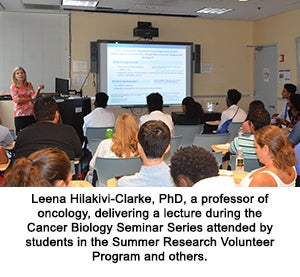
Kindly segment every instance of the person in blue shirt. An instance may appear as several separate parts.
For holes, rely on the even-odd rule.
[[[151,120],[145,122],[140,128],[138,135],[138,150],[143,163],[140,171],[132,176],[125,176],[119,179],[117,183],[117,187],[173,187],[174,185],[170,172],[170,169],[164,161],[164,156],[170,149],[170,144],[171,136],[169,127],[162,121],[158,120]]]
[[[293,128],[288,138],[289,141],[294,148],[295,153],[297,158],[296,169],[297,172],[296,187],[300,187],[300,96],[299,94],[295,94],[292,96],[290,101],[292,106],[291,109],[293,115],[296,119],[296,123]]]

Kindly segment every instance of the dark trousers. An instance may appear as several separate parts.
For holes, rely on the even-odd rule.
[[[18,135],[19,132],[26,127],[36,122],[34,116],[32,115],[30,116],[23,116],[15,117],[14,119],[16,131],[16,135]]]

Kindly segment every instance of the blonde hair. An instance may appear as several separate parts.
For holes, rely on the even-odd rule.
[[[27,75],[25,69],[23,67],[17,66],[19,67],[14,68],[12,72],[11,80],[14,85],[16,86],[20,85],[18,81],[16,80],[15,75],[16,71],[21,70],[23,71],[25,75],[24,84],[26,87],[28,84],[27,79]]]
[[[119,157],[123,157],[128,158],[132,156],[138,156],[137,145],[137,135],[139,128],[137,120],[131,115],[127,113],[125,113],[117,117],[115,125],[115,130],[114,134],[112,138],[112,142],[111,150]]]
[[[17,159],[15,163],[12,168],[5,173],[3,182],[3,186],[12,187],[51,187],[56,186],[57,181],[61,180],[67,183],[69,175],[71,172],[71,163],[68,157],[65,152],[59,149],[55,148],[48,148],[40,150],[33,153],[27,158],[23,158]]]
[[[268,125],[257,130],[254,134],[256,143],[261,147],[267,145],[273,157],[272,161],[274,167],[282,170],[287,171],[296,164],[296,160],[295,153],[284,132],[281,128],[273,125]]]

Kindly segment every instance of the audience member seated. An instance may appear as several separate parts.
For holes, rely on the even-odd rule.
[[[147,104],[148,112],[149,114],[141,116],[140,119],[139,126],[143,125],[146,122],[150,120],[160,120],[164,122],[169,128],[172,136],[174,135],[174,126],[171,115],[163,113],[163,98],[161,94],[157,93],[151,93],[151,94],[147,96]]]
[[[249,118],[248,120],[251,132],[249,133],[245,133],[241,136],[235,137],[233,141],[231,143],[229,148],[229,152],[232,154],[236,154],[239,147],[241,147],[243,151],[244,158],[251,159],[258,159],[254,143],[254,131],[255,131],[265,126],[269,125],[271,120],[270,115],[268,111],[264,109],[259,109],[249,114]]]
[[[300,185],[300,95],[298,94],[293,94],[290,99],[292,104],[291,111],[295,120],[295,124],[291,132],[288,137],[288,139],[290,143],[294,149],[297,159],[296,169],[297,173],[297,175],[296,186],[299,187]]]
[[[217,132],[221,130],[224,123],[231,119],[233,123],[234,122],[244,122],[247,116],[246,112],[244,110],[237,106],[237,105],[241,98],[241,94],[238,90],[234,89],[228,89],[227,94],[226,103],[228,107],[228,109],[224,110],[221,115],[221,120],[219,124]]]
[[[140,128],[138,135],[138,150],[143,162],[140,172],[137,173],[131,176],[125,176],[119,179],[117,185],[119,187],[173,187],[174,185],[170,173],[170,169],[164,161],[164,156],[170,149],[170,130],[164,122],[160,121],[151,120],[144,123]]]
[[[95,100],[94,104],[95,108],[92,112],[85,116],[83,120],[84,120],[83,127],[83,133],[85,137],[86,135],[86,131],[87,127],[111,127],[115,125],[115,117],[114,113],[106,108],[109,97],[106,93],[100,92],[96,93]]]
[[[297,145],[300,141],[300,94],[296,94],[291,97],[292,108],[291,106],[291,112],[295,118],[295,122],[296,122],[292,129],[291,133],[289,134],[288,139],[292,145],[293,146]]]
[[[297,109],[300,104],[299,105],[300,99],[300,98],[299,94],[294,94],[296,93],[292,94],[291,95],[287,104],[289,108],[288,111],[289,120],[283,119],[280,120],[280,126],[283,128],[287,128],[287,132],[288,134],[292,130],[294,126],[298,121],[298,111]]]
[[[137,136],[139,129],[137,121],[131,114],[125,113],[118,116],[116,122],[115,126],[115,130],[112,138],[103,140],[100,142],[95,153],[90,162],[90,167],[91,169],[88,173],[86,178],[89,182],[93,182],[93,171],[97,157],[110,158],[128,158],[138,156],[137,143]]]
[[[5,173],[3,182],[3,186],[10,187],[58,187],[69,186],[72,176],[71,168],[71,164],[69,159],[65,152],[56,148],[47,148],[34,152],[27,158],[21,158],[17,160],[13,166]]]
[[[295,166],[296,160],[294,151],[287,139],[284,131],[279,127],[272,125],[268,125],[254,132],[256,150],[260,162],[266,166],[252,171],[240,182],[240,186],[261,187],[295,187],[296,173]]]
[[[218,164],[213,154],[201,147],[193,146],[181,147],[183,148],[178,149],[171,159],[170,171],[174,182],[177,187],[196,187],[211,186],[215,185],[220,186],[225,186],[234,187],[234,179],[231,177],[218,175],[219,170],[218,168]]]
[[[78,134],[72,126],[68,125],[60,124],[60,116],[57,104],[53,98],[48,96],[46,97],[39,97],[34,104],[34,112],[37,122],[25,128],[18,134],[15,145],[15,150],[16,158],[27,157],[34,152],[41,149],[55,147],[65,151],[70,160],[74,160],[79,159],[83,156],[83,152]]]
[[[196,102],[192,97],[185,97],[182,102],[182,110],[184,114],[182,115],[176,116],[174,119],[174,125],[194,125],[203,124],[205,120],[204,119],[204,112],[202,107],[200,103]]]
[[[214,155],[210,152],[201,147],[198,147],[193,145],[193,146],[182,147],[177,150],[171,159],[171,163],[170,168],[171,175],[176,186],[181,187],[191,187],[197,182],[205,178],[213,177],[214,176],[218,176],[218,165]]]
[[[118,116],[116,121],[114,133],[112,138],[106,139],[100,142],[95,153],[95,154],[90,162],[90,166],[93,168],[95,164],[96,157],[113,158],[127,158],[131,157],[138,156],[137,145],[137,136],[139,129],[137,121],[131,114],[125,113]]]
[[[291,96],[296,94],[297,88],[294,84],[288,83],[286,85],[285,83],[281,93],[283,99],[287,99],[287,103],[284,106],[279,114],[276,114],[272,116],[272,124],[276,124],[279,126],[284,127],[288,125],[292,122],[290,106],[290,102]]]
[[[255,113],[256,110],[261,109],[265,109],[264,103],[262,101],[258,100],[253,100],[249,105],[247,117],[246,118],[242,125],[243,131],[243,133],[252,133],[249,120],[249,116],[250,118],[252,113]]]

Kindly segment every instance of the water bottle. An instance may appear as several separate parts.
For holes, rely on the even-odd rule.
[[[111,129],[106,129],[106,139],[112,138],[113,134],[113,130]]]
[[[243,175],[244,171],[244,162],[243,151],[241,147],[238,147],[238,149],[236,157],[236,174],[237,174],[241,176]]]

